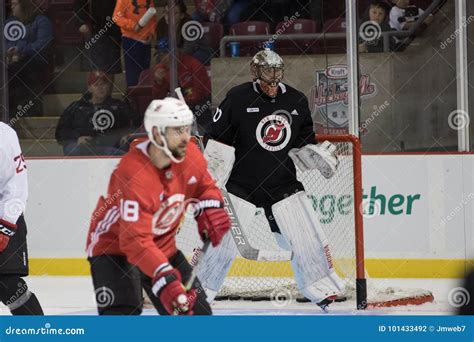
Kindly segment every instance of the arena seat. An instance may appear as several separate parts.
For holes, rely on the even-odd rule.
[[[266,22],[260,21],[245,21],[247,22],[242,22],[232,25],[230,29],[230,35],[261,35],[270,34],[270,24]],[[264,41],[260,40],[250,41],[240,42],[240,53],[242,56],[251,55],[260,49]]]
[[[204,29],[204,34],[203,36],[206,41],[207,45],[213,49],[214,50],[218,50],[219,48],[220,41],[222,38],[224,34],[224,29],[222,24],[218,23],[207,22],[203,22],[201,23]]]
[[[298,19],[288,25],[289,21],[283,21],[277,24],[276,29],[276,34],[300,34],[317,33],[318,22],[308,19]],[[313,51],[314,40],[279,40],[277,39],[275,43],[276,47],[276,51],[281,54],[311,54]]]
[[[346,53],[346,38],[342,39],[326,39],[325,41],[321,41],[319,45],[319,49],[321,53]],[[346,22],[345,18],[338,18],[334,19],[326,20],[323,26],[323,33],[337,33],[346,32]]]

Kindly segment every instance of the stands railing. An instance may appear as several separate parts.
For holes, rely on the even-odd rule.
[[[225,36],[221,39],[219,48],[220,52],[220,57],[225,57],[226,53],[226,47],[227,43],[232,42],[255,41],[265,41],[288,40],[334,40],[344,38],[346,38],[346,32],[341,32],[339,33],[319,33],[297,34],[284,34],[246,35],[229,35]],[[408,44],[413,38],[422,25],[424,20],[435,11],[444,0],[434,0],[409,31],[395,31],[381,32],[381,37],[383,40],[384,48],[384,52],[390,52],[390,37],[395,37],[403,40],[403,43]]]

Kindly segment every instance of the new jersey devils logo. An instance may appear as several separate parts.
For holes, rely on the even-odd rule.
[[[265,135],[263,138],[263,142],[266,143],[270,142],[270,143],[279,141],[283,136],[284,135],[282,131],[283,130],[285,126],[283,123],[277,122],[267,128]]]
[[[281,115],[272,114],[262,119],[259,123],[256,130],[256,136],[257,140],[261,146],[265,149],[269,151],[275,152],[284,149],[287,145],[291,137],[291,126],[286,117]]]

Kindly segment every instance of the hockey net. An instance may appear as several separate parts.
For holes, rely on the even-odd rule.
[[[297,174],[298,178],[303,184],[307,195],[310,199],[321,226],[327,235],[336,271],[346,284],[345,298],[356,301],[357,308],[362,309],[368,306],[384,306],[418,304],[434,300],[431,293],[420,289],[401,289],[389,287],[371,286],[371,280],[367,287],[364,263],[363,215],[372,215],[370,206],[362,203],[361,155],[359,141],[355,136],[345,135],[332,135],[328,136],[318,136],[318,141],[328,140],[336,145],[339,162],[338,172],[331,178],[326,180],[317,170]],[[216,299],[227,299],[270,300],[276,298],[299,298],[300,296],[296,288],[290,262],[286,261],[253,261],[237,256]],[[252,227],[242,227],[251,245],[258,249],[281,251],[270,229],[269,225],[262,209],[257,209]],[[187,217],[177,237],[178,247],[191,259],[194,249],[201,246],[194,219]]]

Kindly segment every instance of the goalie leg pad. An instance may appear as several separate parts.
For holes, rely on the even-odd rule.
[[[292,263],[298,288],[307,298],[316,303],[320,302],[327,297],[340,294],[344,291],[344,285],[342,281],[335,272],[328,244],[328,241],[321,227],[310,201],[304,192],[302,191],[274,204],[272,208],[274,216],[283,236],[288,242],[293,252],[293,256]]]
[[[207,143],[206,147],[204,151],[204,155],[208,163],[208,169],[210,173],[216,181],[216,185],[220,188],[224,188],[230,175],[235,161],[235,148],[231,146],[218,142],[214,140],[210,139]]]
[[[216,247],[210,246],[202,261],[198,266],[197,273],[203,287],[205,288],[209,303],[211,303],[219,291],[230,268],[235,258],[239,254],[236,245],[230,232],[225,235],[220,244]],[[244,227],[251,227],[255,218],[256,207],[251,203],[244,200],[234,195],[229,194],[237,216],[243,228]]]

